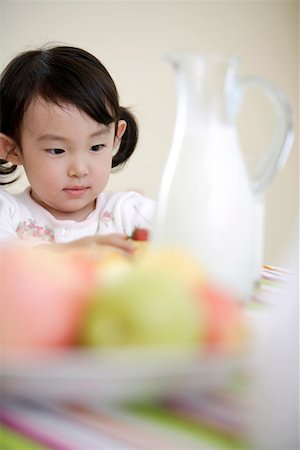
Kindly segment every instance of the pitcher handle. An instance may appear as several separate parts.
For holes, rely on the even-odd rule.
[[[269,99],[275,110],[276,116],[276,126],[270,146],[262,155],[258,163],[252,179],[252,186],[255,194],[259,195],[264,191],[278,171],[285,165],[293,145],[294,137],[291,106],[286,96],[282,90],[264,78],[256,76],[249,76],[241,79],[240,82],[241,93],[243,97],[247,89],[251,87],[259,87]]]

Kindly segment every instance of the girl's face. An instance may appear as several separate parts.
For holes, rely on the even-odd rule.
[[[109,179],[111,170],[113,151],[118,144],[126,128],[126,121],[119,121],[115,136],[115,123],[107,127],[100,124],[72,105],[66,104],[59,106],[37,97],[29,106],[24,116],[21,131],[21,150],[17,150],[19,159],[24,168],[30,184],[32,198],[58,219],[66,219],[80,221],[85,219],[95,207],[95,199],[104,189]]]

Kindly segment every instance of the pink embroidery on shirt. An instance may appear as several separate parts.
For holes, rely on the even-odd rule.
[[[44,241],[53,242],[54,242],[54,234],[52,230],[46,226],[41,226],[37,224],[35,220],[31,219],[29,219],[26,221],[20,222],[16,230],[17,235],[21,239],[38,238]]]
[[[104,224],[108,224],[106,223],[113,221],[113,213],[111,211],[105,210],[102,214],[101,219]]]

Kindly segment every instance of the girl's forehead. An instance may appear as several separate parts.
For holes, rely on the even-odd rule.
[[[33,126],[37,127],[41,126],[43,127],[54,124],[57,126],[61,123],[62,125],[75,120],[77,122],[84,123],[85,122],[89,124],[93,123],[97,124],[97,122],[76,106],[70,103],[56,103],[45,100],[41,97],[37,97],[31,101],[24,114],[22,127],[23,129]]]

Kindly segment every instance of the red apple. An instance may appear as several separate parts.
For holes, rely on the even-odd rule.
[[[241,349],[245,342],[245,335],[246,331],[243,313],[243,305],[222,287],[210,281],[197,285],[196,294],[200,308],[199,314],[203,315],[204,325],[205,329],[203,339],[206,347],[208,351],[227,352],[232,352]]]
[[[86,306],[89,291],[94,280],[93,269],[87,257],[77,255],[56,253],[47,249],[32,249],[19,247],[0,247],[0,266],[1,282],[0,315],[1,345],[5,348],[12,347],[49,347],[71,345],[76,339],[76,335],[83,312]]]

